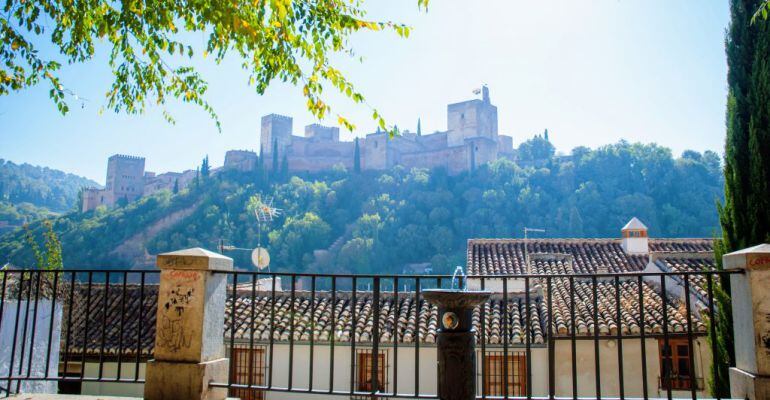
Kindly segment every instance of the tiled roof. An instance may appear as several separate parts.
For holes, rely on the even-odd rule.
[[[649,239],[649,249],[651,252],[662,253],[708,253],[713,252],[713,239],[705,238],[686,238],[684,239]]]
[[[658,258],[655,262],[663,271],[670,272],[712,271],[716,269],[716,264],[713,257],[700,258],[671,256]],[[704,301],[708,298],[707,279],[705,275],[689,275],[691,289]],[[673,276],[680,285],[684,285],[684,281],[681,276]],[[718,280],[715,278],[711,285],[716,285]]]
[[[135,356],[138,341],[141,334],[141,353],[142,357],[151,355],[154,347],[157,292],[157,285],[145,285],[143,307],[139,307],[140,289],[138,285],[127,285],[125,308],[121,308],[122,290],[121,286],[112,286],[108,292],[106,319],[104,312],[104,286],[94,284],[91,290],[90,307],[87,307],[87,290],[85,285],[76,285],[71,327],[67,327],[70,302],[66,301],[63,317],[62,350],[67,351],[66,339],[68,328],[72,341],[69,347],[70,354],[81,354],[86,335],[85,330],[88,318],[87,353],[93,355],[101,354],[103,341],[104,355],[117,355],[121,346],[121,316],[123,316],[122,353],[124,357]],[[333,334],[335,342],[350,342],[352,332],[351,294],[339,291],[336,303],[332,305],[330,292],[318,292],[315,298],[315,308],[312,312],[316,330],[311,329],[311,309],[312,299],[308,292],[297,292],[294,305],[295,324],[294,341],[309,341],[312,333],[316,342],[328,342]],[[414,343],[417,337],[424,343],[435,343],[438,325],[436,308],[421,298],[418,312],[419,330],[415,321],[415,299],[413,294],[400,294],[397,300],[393,295],[382,295],[380,307],[380,339],[382,343]],[[253,325],[255,341],[269,341],[270,333],[271,295],[265,292],[256,292],[254,299],[254,320],[251,319],[251,291],[239,291],[236,299],[235,340],[249,340]],[[372,292],[358,292],[355,304],[356,342],[372,342]],[[274,341],[289,341],[291,329],[291,300],[289,292],[276,292]],[[502,299],[492,299],[485,305],[486,339],[489,344],[502,344],[504,340],[502,316],[503,303]],[[509,320],[509,344],[524,344],[523,328],[526,324],[523,298],[510,297],[508,306]],[[542,307],[537,307],[537,298],[532,297],[532,343],[537,344],[544,342]],[[228,298],[225,310],[225,337],[229,340],[231,329],[232,297],[228,290]],[[480,310],[474,312],[475,325],[480,329]],[[139,331],[140,314],[142,326]]]
[[[620,291],[619,296],[622,334],[638,334],[641,330],[641,322],[638,297],[640,292],[637,280],[619,280]],[[614,282],[606,280],[598,280],[596,285],[599,330],[601,335],[613,335],[617,333],[618,326],[616,294]],[[574,279],[575,290],[575,323],[577,335],[593,334],[594,324],[594,310],[593,281],[584,279]],[[552,280],[554,321],[557,334],[563,335],[571,333],[572,329],[570,307],[571,309],[570,283],[568,278],[557,278]],[[646,333],[659,333],[663,331],[663,313],[662,298],[651,284],[643,281],[642,290],[644,306],[644,325]],[[685,333],[687,328],[686,312],[676,299],[667,298],[667,311],[668,329],[670,333]],[[694,313],[691,317],[693,332],[704,332],[705,327],[700,319]]]
[[[468,241],[467,270],[470,275],[525,274],[525,247],[535,270],[531,273],[552,273],[550,268],[555,263],[568,264],[568,270],[580,273],[642,271],[648,261],[646,255],[626,255],[620,244],[620,240],[613,239],[473,239]]]
[[[329,341],[332,334],[336,342],[349,342],[353,334],[351,321],[355,321],[355,342],[371,342],[373,323],[373,297],[371,292],[359,292],[356,297],[355,320],[351,309],[352,301],[350,292],[338,292],[336,302],[332,304],[331,293],[321,292],[315,297],[315,308],[312,314],[316,325],[311,326],[311,314],[312,299],[307,292],[298,292],[294,301],[295,321],[294,341],[309,341],[312,335],[314,341]],[[381,343],[412,343],[419,337],[422,343],[435,343],[438,326],[438,309],[421,299],[418,312],[419,325],[415,323],[415,300],[414,293],[395,297],[391,294],[381,296],[379,326]],[[252,326],[256,341],[268,341],[270,337],[271,298],[269,293],[256,293],[254,301],[254,325],[251,324],[251,293],[245,291],[238,294],[236,301],[235,339],[250,339]],[[291,298],[289,292],[276,293],[275,328],[273,332],[274,340],[289,341],[291,333]],[[503,343],[502,321],[503,303],[501,299],[494,299],[486,304],[487,343]],[[509,343],[524,343],[523,328],[526,324],[523,298],[510,298],[508,309],[511,325],[509,331]],[[542,309],[536,309],[533,303],[532,323],[533,327],[533,343],[543,343],[542,329],[540,325]],[[226,310],[225,336],[230,337],[231,328],[232,298],[228,298]],[[480,332],[480,312],[477,308],[473,319]],[[332,313],[335,317],[332,326]]]
[[[125,304],[121,286],[111,286],[106,292],[104,285],[93,284],[89,303],[87,285],[75,284],[74,302],[70,302],[68,293],[62,317],[63,322],[61,343],[63,352],[67,350],[66,340],[68,332],[73,342],[68,346],[71,353],[81,353],[86,337],[86,319],[88,324],[87,347],[89,353],[100,354],[102,347],[102,337],[104,337],[104,355],[117,355],[122,345],[123,356],[135,356],[138,348],[142,356],[149,356],[154,348],[158,285],[145,285],[144,289],[134,283],[126,285]],[[69,320],[70,304],[74,304],[71,311],[71,326],[65,325]],[[107,294],[107,314],[104,313],[105,291]],[[121,317],[124,331],[121,336]],[[141,337],[141,346],[137,346]]]
[[[92,285],[90,307],[86,307],[86,286],[76,286],[72,317],[70,354],[81,354],[85,335],[85,321],[88,317],[87,353],[93,356],[100,355],[104,336],[104,355],[116,355],[121,344],[120,322],[123,317],[123,357],[136,356],[137,338],[141,335],[141,356],[151,356],[154,347],[157,285],[145,285],[143,306],[139,305],[140,288],[135,285],[127,285],[125,308],[121,307],[122,295],[121,286],[112,286],[109,291],[106,319],[103,310],[105,289],[100,285]],[[307,342],[312,336],[317,343],[328,343],[332,334],[336,342],[350,343],[354,321],[356,342],[363,343],[372,342],[373,313],[372,292],[358,292],[355,304],[355,320],[351,310],[352,302],[350,292],[338,292],[336,302],[332,304],[330,292],[316,292],[315,307],[309,293],[297,291],[294,304],[294,341]],[[390,294],[381,296],[379,324],[381,344],[414,343],[418,338],[423,343],[435,343],[438,326],[437,309],[421,298],[416,315],[414,293],[402,293],[397,298]],[[509,317],[508,344],[521,346],[525,341],[526,314],[523,295],[510,295],[507,308],[499,294],[485,304],[485,341],[491,345],[502,345],[505,340],[505,308]],[[238,291],[235,301],[235,340],[248,341],[254,328],[254,341],[265,342],[270,340],[270,292],[256,292],[253,301],[254,316],[252,320],[252,297],[250,291]],[[555,277],[552,281],[555,334],[570,333],[570,309],[569,280]],[[591,281],[575,281],[577,335],[593,334],[593,303]],[[634,280],[621,282],[621,313],[623,334],[638,333],[640,328],[637,286]],[[613,286],[611,282],[599,281],[597,286],[599,309],[599,327],[601,336],[614,334],[617,329]],[[536,345],[545,343],[547,329],[546,312],[547,295],[541,289],[531,294],[531,343]],[[288,342],[291,332],[291,298],[289,292],[276,292],[275,326],[273,337],[276,342]],[[646,333],[662,332],[662,308],[660,298],[651,285],[644,283]],[[685,332],[686,319],[678,304],[669,299],[668,308],[669,332]],[[225,341],[229,340],[231,330],[232,298],[229,292],[225,312]],[[481,312],[477,307],[472,316],[480,340]],[[703,331],[703,324],[693,315],[694,331]],[[63,328],[62,346],[65,351],[67,328],[66,324]],[[65,322],[69,311],[67,306],[64,311]],[[107,328],[102,331],[103,320]],[[142,327],[139,331],[140,314]],[[312,330],[311,319],[315,325]]]

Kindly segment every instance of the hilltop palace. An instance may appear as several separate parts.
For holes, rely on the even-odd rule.
[[[498,108],[491,103],[488,88],[483,85],[480,98],[447,105],[447,130],[423,135],[418,123],[417,132],[404,131],[391,139],[387,132],[377,131],[351,141],[340,141],[339,128],[312,124],[305,127],[303,136],[294,136],[292,117],[273,114],[262,116],[260,144],[264,166],[269,169],[275,164],[280,165],[285,157],[290,172],[312,172],[328,170],[338,164],[352,170],[354,164],[356,141],[359,147],[361,168],[365,170],[385,170],[396,166],[430,168],[443,168],[452,175],[467,171],[499,158],[513,158],[512,137],[498,134]],[[196,170],[158,174],[144,171],[145,158],[115,154],[108,159],[106,185],[104,189],[91,188],[84,190],[82,211],[89,211],[100,205],[112,206],[123,200],[129,202],[163,189],[184,188],[195,178]],[[256,169],[258,157],[256,152],[245,150],[231,150],[226,153],[223,169],[249,171]]]

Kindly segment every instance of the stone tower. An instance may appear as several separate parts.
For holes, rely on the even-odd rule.
[[[497,142],[498,128],[497,107],[491,104],[487,86],[486,85],[481,88],[482,99],[476,99],[447,105],[448,146],[459,146],[465,144],[466,139],[481,137],[489,139]]]
[[[116,203],[122,199],[126,199],[128,202],[135,200],[143,195],[144,187],[144,180],[145,158],[118,154],[112,156],[108,159],[108,163],[105,192],[109,192],[112,202]]]
[[[274,114],[270,114],[262,117],[261,122],[261,133],[260,142],[263,153],[269,156],[265,160],[265,165],[270,165],[271,160],[274,147],[274,143],[276,143],[280,158],[285,154],[286,148],[292,144],[292,124],[293,122],[291,117]]]

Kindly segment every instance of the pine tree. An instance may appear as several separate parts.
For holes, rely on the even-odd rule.
[[[278,166],[279,168],[278,159],[278,147],[277,140],[273,141],[272,163],[272,171],[274,174],[278,172]]]
[[[354,172],[356,173],[360,173],[361,171],[361,163],[360,154],[359,139],[355,137],[354,158]]]
[[[770,165],[770,110],[767,106],[770,102],[770,27],[767,22],[762,21],[752,24],[750,19],[762,0],[730,0],[731,19],[725,44],[728,66],[728,86],[724,174],[725,178],[725,203],[718,207],[723,236],[714,248],[718,266],[721,270],[721,255],[770,240]],[[728,367],[735,364],[731,316],[729,278],[725,277],[717,291],[717,301],[721,319],[716,320],[718,350],[714,362],[717,369],[717,382],[711,382],[712,395],[726,397],[730,395]]]
[[[420,118],[418,118],[417,129],[417,136],[421,136],[421,122]]]

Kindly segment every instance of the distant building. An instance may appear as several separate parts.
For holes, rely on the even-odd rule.
[[[481,90],[482,98],[447,105],[447,131],[424,135],[406,131],[391,139],[386,132],[369,133],[359,141],[362,169],[383,170],[399,165],[406,167],[445,168],[451,175],[466,171],[502,157],[510,158],[513,153],[512,137],[498,135],[498,124],[497,107],[491,104],[488,87],[484,86]],[[339,141],[339,128],[315,124],[306,126],[304,136],[293,136],[292,118],[271,113],[262,118],[260,143],[267,168],[271,168],[275,157],[279,166],[285,156],[290,171],[298,172],[327,170],[340,163],[350,169],[354,165],[355,142]]]
[[[145,158],[135,156],[115,154],[108,159],[106,185],[104,189],[94,188],[84,188],[81,211],[85,212],[92,210],[101,205],[111,207],[122,201],[131,202],[145,195],[149,195],[164,189],[172,190],[176,184],[180,189],[187,186],[194,179],[195,171],[189,170],[181,173],[169,172],[157,175],[153,172],[145,171]]]
[[[242,150],[230,150],[226,152],[224,164],[224,169],[233,169],[241,171],[250,171],[255,169],[258,159],[258,157],[256,153],[252,151]]]

